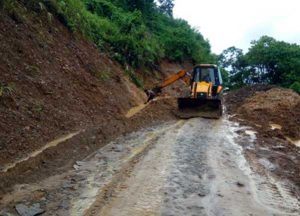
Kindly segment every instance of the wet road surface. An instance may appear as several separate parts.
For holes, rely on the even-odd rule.
[[[125,189],[118,192],[117,196],[95,215],[166,215],[273,215],[299,215],[299,200],[291,196],[284,184],[270,177],[257,175],[252,172],[242,153],[242,148],[234,142],[239,137],[235,132],[235,125],[225,120],[192,119],[178,124],[171,129],[160,135],[155,145],[134,169],[133,173],[125,183]],[[249,132],[248,142],[254,142],[256,134]]]
[[[145,216],[160,215],[167,216],[176,215],[180,216],[197,215],[300,215],[300,201],[291,194],[292,183],[282,182],[270,174],[261,176],[253,171],[243,154],[243,148],[238,143],[240,139],[247,143],[247,149],[255,144],[255,132],[245,128],[245,134],[243,139],[235,132],[242,129],[238,124],[230,122],[226,119],[214,120],[196,118],[194,119],[171,122],[142,130],[120,138],[100,149],[83,161],[77,161],[72,171],[45,181],[33,186],[24,186],[22,190],[28,191],[47,190],[47,196],[39,203],[46,211],[45,215],[87,215],[120,216]],[[260,163],[271,169],[273,165],[268,161],[263,159]]]

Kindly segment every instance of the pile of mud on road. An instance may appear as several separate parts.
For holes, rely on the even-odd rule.
[[[294,140],[300,139],[300,96],[295,92],[291,90],[267,85],[257,85],[246,87],[229,93],[225,96],[227,112],[233,116],[233,118],[240,120],[244,120],[256,127],[264,129],[279,129],[281,135]]]
[[[268,85],[256,85],[254,86],[245,87],[235,91],[229,92],[225,97],[226,108],[231,120],[236,121],[247,127],[251,127],[256,133],[257,140],[254,146],[246,150],[245,154],[249,161],[255,161],[255,157],[262,161],[268,160],[273,164],[272,167],[267,167],[274,174],[283,179],[294,182],[297,187],[293,192],[300,197],[300,150],[299,146],[300,132],[300,96],[291,90]],[[262,163],[262,172],[266,168]],[[245,133],[241,129],[240,133]]]

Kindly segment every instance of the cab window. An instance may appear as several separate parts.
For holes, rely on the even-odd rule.
[[[196,67],[194,73],[194,77],[193,81],[195,82],[199,82],[203,81],[208,82],[212,82],[214,85],[216,81],[215,80],[215,69],[213,68],[206,68]]]

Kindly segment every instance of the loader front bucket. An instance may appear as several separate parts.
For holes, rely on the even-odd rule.
[[[217,99],[212,99],[192,98],[178,98],[177,102],[178,104],[178,109],[177,113],[175,113],[178,117],[186,119],[191,118],[197,117],[212,118],[217,119],[221,117],[222,113],[222,109],[221,100]]]

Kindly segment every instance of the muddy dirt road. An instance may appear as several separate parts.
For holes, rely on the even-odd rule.
[[[74,169],[62,175],[56,176],[34,185],[22,185],[17,188],[14,193],[4,197],[2,203],[24,203],[29,209],[33,206],[38,204],[41,210],[45,211],[44,215],[102,215],[106,216],[151,215],[270,215],[300,215],[300,199],[292,195],[291,191],[294,186],[291,182],[282,181],[271,175],[271,172],[263,176],[256,173],[254,168],[245,158],[243,154],[243,148],[251,148],[255,143],[255,132],[247,128],[242,128],[237,124],[224,119],[214,120],[195,118],[195,119],[175,121],[142,130],[120,138],[109,144],[82,161],[77,161],[74,165]],[[245,129],[245,135],[238,135],[235,131]],[[272,166],[270,162],[262,160],[258,162]],[[15,207],[11,204],[11,208],[7,207],[5,211],[8,212]],[[243,145],[238,144],[242,139]]]

